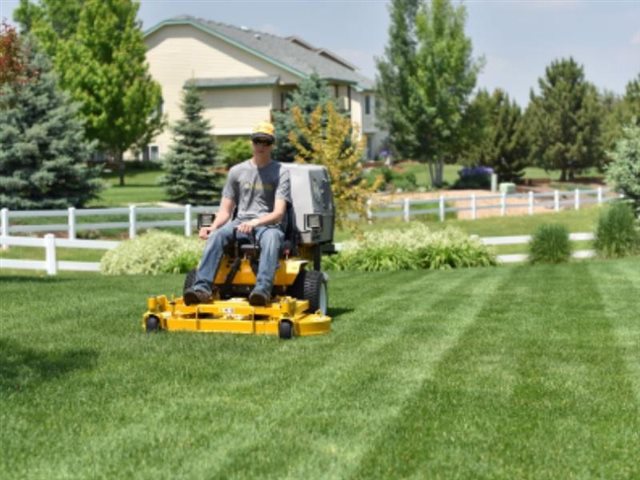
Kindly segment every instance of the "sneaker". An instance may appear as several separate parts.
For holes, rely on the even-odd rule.
[[[184,293],[184,303],[187,305],[193,305],[203,303],[208,303],[211,301],[212,297],[211,293],[200,290],[188,289]]]
[[[249,297],[249,301],[250,305],[255,306],[266,306],[271,300],[269,295],[261,291],[257,290],[253,290]]]

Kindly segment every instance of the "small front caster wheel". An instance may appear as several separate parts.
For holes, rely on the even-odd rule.
[[[279,334],[280,339],[291,339],[293,336],[293,324],[291,321],[287,320],[282,320],[279,324],[278,330]]]
[[[156,332],[160,330],[160,322],[158,317],[151,315],[146,320],[146,329],[147,333],[154,332]]]

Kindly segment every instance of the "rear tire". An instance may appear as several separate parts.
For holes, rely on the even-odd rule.
[[[183,296],[185,291],[191,288],[195,283],[196,279],[197,269],[191,269],[187,274],[185,278],[183,289]]]
[[[328,307],[328,292],[326,279],[322,272],[313,270],[308,271],[301,270],[290,290],[291,295],[299,299],[309,300],[309,311],[314,312],[320,310],[323,315],[326,315]]]

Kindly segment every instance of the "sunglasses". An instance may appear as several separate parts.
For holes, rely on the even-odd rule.
[[[272,141],[264,139],[253,139],[252,141],[254,145],[261,145],[266,146],[270,146],[274,143]]]

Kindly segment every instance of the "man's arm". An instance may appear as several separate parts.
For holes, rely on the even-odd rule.
[[[277,198],[275,201],[274,210],[270,213],[266,214],[261,217],[244,222],[238,226],[238,231],[249,234],[255,227],[276,224],[281,222],[286,212],[287,202],[283,199]]]
[[[231,199],[227,197],[223,197],[221,203],[220,207],[217,213],[214,221],[211,226],[207,227],[203,227],[200,229],[199,236],[202,239],[207,239],[212,232],[227,223],[232,216],[235,208],[235,202]]]

